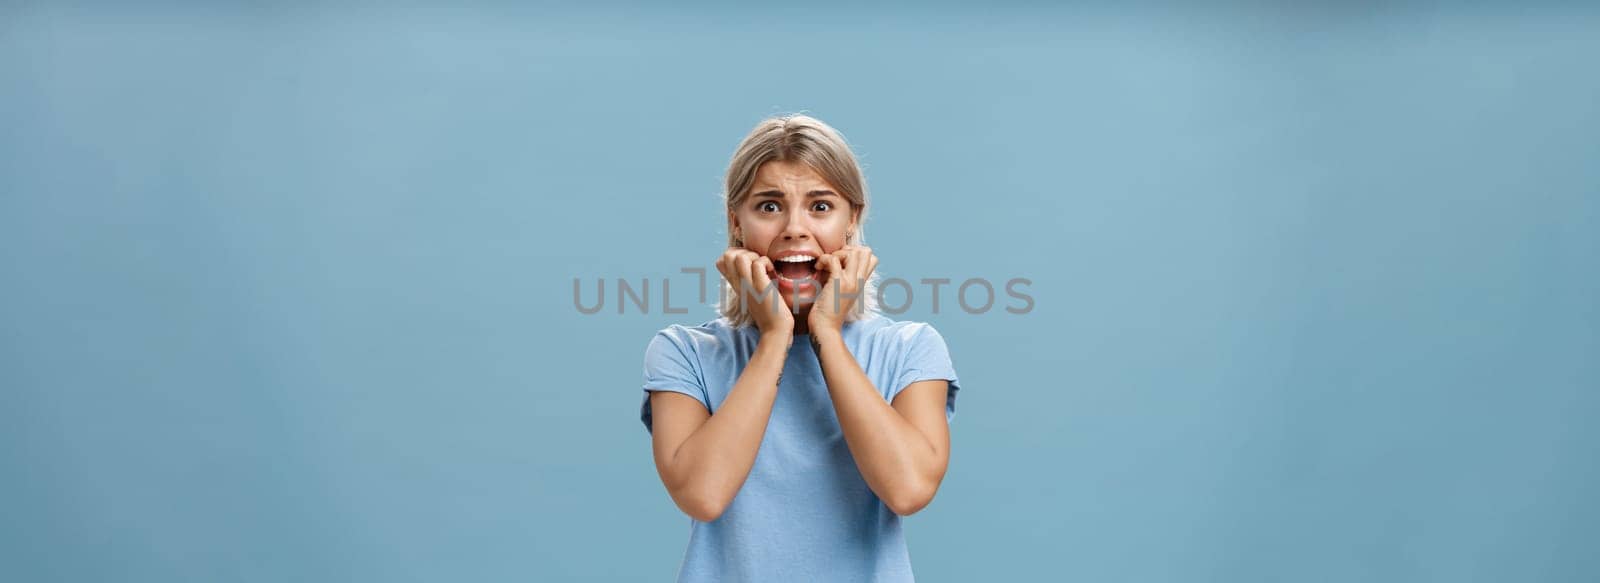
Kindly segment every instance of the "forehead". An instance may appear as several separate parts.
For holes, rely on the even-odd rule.
[[[768,161],[758,168],[753,185],[754,190],[776,189],[803,193],[813,188],[832,188],[825,179],[808,165],[799,162],[779,161]]]

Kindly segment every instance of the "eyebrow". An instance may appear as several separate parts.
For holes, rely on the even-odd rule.
[[[783,198],[783,193],[774,189],[754,193],[750,196],[758,198]],[[828,196],[839,196],[831,190],[822,189],[809,191],[806,195],[809,198]]]

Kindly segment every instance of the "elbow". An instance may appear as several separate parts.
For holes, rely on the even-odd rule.
[[[695,520],[708,523],[716,521],[722,514],[726,506],[713,503],[705,503],[703,504],[689,505],[679,506],[685,513]]]
[[[695,520],[702,522],[713,522],[719,518],[730,504],[736,492],[721,492],[712,481],[703,476],[694,477],[683,472],[667,472],[663,476],[670,498],[681,511]]]
[[[685,493],[674,497],[677,506],[686,514],[695,520],[702,522],[712,522],[720,518],[728,505],[728,501],[717,496],[703,493]]]
[[[932,484],[919,484],[915,486],[903,487],[883,499],[884,503],[891,511],[900,516],[909,516],[925,508],[933,499],[937,486]]]

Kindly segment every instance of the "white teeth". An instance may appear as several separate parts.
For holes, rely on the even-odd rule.
[[[777,259],[775,260],[779,262],[807,262],[816,260],[815,256],[805,255],[795,255]]]

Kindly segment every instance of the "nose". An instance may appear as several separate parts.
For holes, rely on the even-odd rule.
[[[802,208],[797,207],[788,213],[788,219],[782,233],[782,238],[787,241],[803,241],[809,239],[809,225],[807,216]]]

